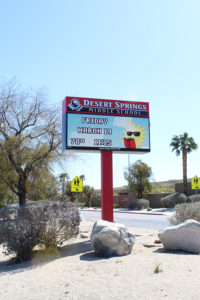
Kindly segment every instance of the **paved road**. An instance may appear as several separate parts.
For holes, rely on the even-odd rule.
[[[121,223],[129,227],[145,228],[148,229],[159,230],[164,228],[170,225],[169,221],[168,220],[168,216],[162,215],[154,215],[142,214],[124,213],[114,212],[114,221],[120,223]],[[95,221],[99,219],[101,219],[101,213],[96,211],[82,211],[81,209],[80,213],[83,220],[91,221]]]

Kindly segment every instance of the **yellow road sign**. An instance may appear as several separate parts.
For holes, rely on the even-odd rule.
[[[83,190],[83,182],[77,175],[71,182],[71,192],[82,192]]]
[[[191,188],[194,189],[200,189],[200,178],[197,177],[199,176],[194,176],[194,177],[191,181]]]

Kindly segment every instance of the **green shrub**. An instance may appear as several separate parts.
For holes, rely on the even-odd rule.
[[[190,204],[190,202],[195,202],[200,201],[200,194],[196,194],[198,195],[194,195],[188,196],[187,200]]]
[[[163,271],[160,266],[160,264],[156,264],[154,271],[154,273],[159,273],[163,272]]]
[[[0,210],[0,243],[3,244],[6,254],[15,254],[17,262],[29,260],[32,256],[32,248],[38,244],[42,244],[46,247],[56,247],[60,245],[65,241],[71,238],[76,237],[79,231],[80,216],[78,210],[73,203],[69,203],[64,201],[53,201],[51,202],[42,202],[24,206],[20,208],[16,207],[6,207]]]
[[[129,209],[138,210],[144,209],[148,209],[149,207],[149,201],[145,199],[138,199],[134,200],[134,202],[131,202],[129,206]]]
[[[200,202],[196,202],[194,203],[190,203],[180,204],[175,206],[175,214],[169,219],[171,224],[176,225],[185,221],[189,219],[193,219],[199,222],[200,222]]]
[[[113,208],[118,209],[116,208],[120,208],[120,204],[118,203],[114,203],[113,206]]]
[[[158,194],[163,193],[173,193],[175,192],[175,188],[173,187],[164,187],[152,186],[151,193],[160,193]]]
[[[85,207],[90,208],[91,206],[91,201],[89,200],[87,200],[85,204]]]
[[[6,206],[5,205],[3,202],[0,202],[0,209]]]
[[[161,206],[165,208],[172,208],[176,205],[182,203],[186,203],[187,201],[187,196],[186,198],[185,194],[180,193],[176,192],[178,193],[174,193],[165,197],[161,198]]]
[[[101,196],[97,194],[94,194],[91,199],[91,206],[94,207],[101,207]]]

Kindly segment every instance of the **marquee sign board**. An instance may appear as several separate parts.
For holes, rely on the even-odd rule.
[[[149,113],[149,102],[138,102],[98,99],[74,97],[66,97],[63,101],[62,134],[63,146],[63,150],[76,151],[80,151],[82,152],[90,150],[94,151],[109,150],[116,152],[127,152],[131,153],[135,152],[144,153],[150,151],[150,136]]]

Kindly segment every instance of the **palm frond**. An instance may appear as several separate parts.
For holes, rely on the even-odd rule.
[[[193,151],[191,150],[196,150],[198,147],[198,145],[197,145],[192,137],[189,137],[188,133],[184,132],[181,136],[174,135],[170,144],[170,147],[172,147],[172,151],[176,151],[175,152],[177,156],[182,152],[183,148],[186,148],[187,153],[189,153]]]

